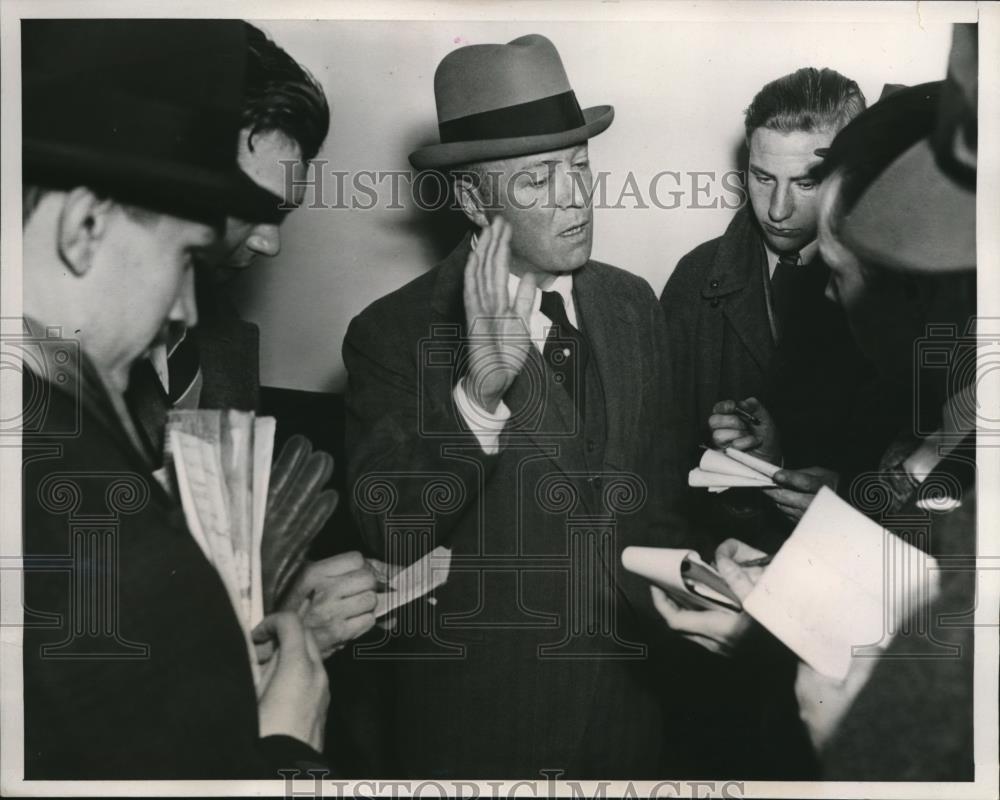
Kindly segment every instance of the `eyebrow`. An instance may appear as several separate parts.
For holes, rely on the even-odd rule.
[[[791,177],[789,180],[793,182],[804,181],[816,181],[814,174],[816,170],[822,162],[822,159],[818,163],[807,168],[806,174]],[[776,179],[776,176],[750,162],[749,167],[750,171],[754,172],[769,178]]]
[[[531,169],[542,166],[547,166],[560,163],[561,159],[546,159],[524,165],[523,169]],[[571,162],[577,160],[580,156],[588,155],[588,151],[583,148],[578,148],[572,155]]]

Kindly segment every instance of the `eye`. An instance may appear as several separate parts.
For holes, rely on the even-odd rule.
[[[532,187],[538,188],[544,186],[548,181],[548,176],[535,176],[530,178],[529,177],[529,182]]]
[[[572,165],[578,169],[584,169],[590,167],[589,160],[584,160],[576,162]]]
[[[799,188],[805,191],[811,191],[816,187],[816,183],[812,181],[801,181],[796,184]]]

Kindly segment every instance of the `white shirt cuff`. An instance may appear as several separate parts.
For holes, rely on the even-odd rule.
[[[499,452],[499,437],[510,416],[510,411],[503,401],[501,400],[495,412],[491,413],[475,404],[466,394],[460,380],[455,386],[453,393],[454,402],[467,426],[477,438],[484,452],[488,455],[494,455]]]

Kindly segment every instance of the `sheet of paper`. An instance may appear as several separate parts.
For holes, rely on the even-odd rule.
[[[715,472],[709,472],[700,468],[696,468],[689,471],[688,485],[695,488],[706,488],[719,487],[723,488],[744,487],[769,488],[776,486],[773,482],[760,476],[740,476]]]
[[[763,475],[770,479],[781,469],[780,467],[746,452],[730,447],[723,451],[727,457],[748,468],[759,474]]]
[[[410,602],[427,594],[446,582],[449,574],[452,552],[449,548],[439,546],[423,557],[398,573],[387,582],[391,590],[377,594],[376,618],[381,617],[398,607]]]
[[[885,647],[907,613],[933,598],[937,585],[936,560],[887,531],[840,499],[833,491],[823,488],[743,603],[745,610],[808,664],[826,676],[842,681],[847,674],[856,648],[874,649]]]
[[[629,546],[623,550],[621,558],[623,566],[661,588],[683,605],[690,608],[710,608],[720,604],[730,608],[739,609],[739,601],[726,582],[711,565],[706,564],[694,550],[636,546]]]
[[[264,616],[261,551],[272,462],[276,421],[274,417],[257,417],[254,421],[252,537],[251,588],[251,627],[256,626]]]
[[[743,477],[761,481],[767,480],[763,474],[733,458],[721,451],[715,450],[705,450],[699,463],[700,469],[706,472]]]

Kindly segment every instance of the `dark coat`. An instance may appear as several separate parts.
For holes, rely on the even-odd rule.
[[[785,322],[779,345],[774,342],[767,311],[764,276],[765,254],[762,238],[748,207],[738,212],[723,235],[700,245],[680,260],[661,296],[671,343],[670,406],[678,455],[689,469],[700,459],[699,444],[711,442],[707,422],[716,401],[757,397],[774,416],[781,434],[786,467],[824,466],[841,472],[844,486],[856,472],[873,467],[899,426],[899,416],[890,410],[906,406],[892,400],[908,387],[885,387],[875,379],[874,371],[855,345],[841,310],[823,296],[830,270],[818,260],[808,266],[808,276],[798,284],[794,306]],[[721,538],[735,535],[772,551],[790,530],[789,525],[756,490],[731,490],[720,496],[710,496],[703,488],[685,494],[685,509],[708,535],[704,547],[710,552]],[[735,520],[742,517],[745,522],[736,528]]]
[[[23,644],[26,778],[33,779],[115,779],[278,778],[277,769],[320,759],[308,746],[284,736],[259,739],[256,697],[244,637],[220,578],[188,532],[182,511],[151,475],[150,464],[122,424],[99,380],[86,363],[71,359],[48,376],[67,381],[25,380],[25,407],[44,397],[44,415],[25,430],[23,452],[25,626]]]
[[[671,670],[653,659],[659,646],[676,647],[652,609],[647,584],[620,568],[620,552],[628,544],[678,546],[684,534],[667,512],[666,449],[662,440],[665,389],[666,332],[655,296],[640,277],[592,260],[574,274],[575,303],[591,349],[586,418],[579,419],[569,398],[535,349],[504,399],[512,412],[497,455],[486,456],[454,406],[452,390],[463,371],[464,314],[462,284],[468,237],[443,263],[372,305],[351,322],[343,348],[349,376],[347,435],[355,516],[371,551],[406,563],[441,543],[454,549],[452,572],[432,605],[420,600],[403,611],[399,632],[367,655],[394,660],[397,717],[392,729],[398,773],[418,776],[539,777],[539,769],[560,769],[570,776],[648,776],[669,774],[678,752],[665,737],[657,691],[672,681]]]

